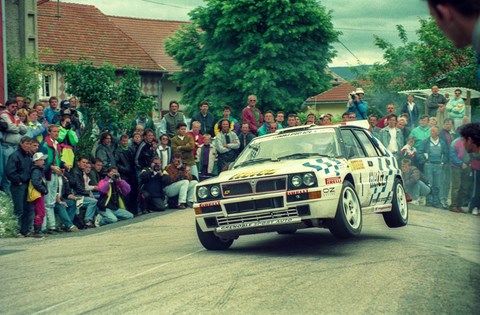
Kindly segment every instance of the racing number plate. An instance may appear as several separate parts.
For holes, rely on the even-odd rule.
[[[218,232],[230,231],[235,230],[250,228],[267,226],[288,224],[297,223],[301,222],[301,218],[297,217],[286,217],[288,218],[283,218],[269,219],[260,221],[248,222],[238,223],[217,227],[216,230]]]

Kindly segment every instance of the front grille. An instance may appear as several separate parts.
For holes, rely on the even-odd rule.
[[[238,182],[240,183],[223,184],[222,187],[223,195],[226,197],[242,195],[247,195],[252,193],[252,188],[249,182]]]
[[[286,179],[284,178],[277,178],[275,179],[259,180],[256,185],[256,191],[257,193],[266,192],[278,191],[285,190],[286,188]]]
[[[232,214],[244,212],[254,211],[270,209],[279,208],[283,207],[284,203],[283,201],[283,197],[275,197],[273,198],[268,198],[241,202],[226,204],[224,205],[227,213]]]
[[[219,216],[216,218],[218,226],[220,226],[232,224],[236,224],[246,222],[252,222],[265,220],[270,219],[282,218],[289,217],[297,217],[298,215],[296,208],[292,208],[292,209],[263,213],[246,215],[242,216],[232,217],[228,217]]]

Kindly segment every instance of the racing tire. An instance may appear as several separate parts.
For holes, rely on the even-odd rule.
[[[383,213],[384,220],[388,227],[392,228],[396,228],[405,226],[408,222],[408,205],[406,195],[401,181],[397,178],[396,178],[393,185],[393,190],[392,207],[390,212]]]
[[[363,222],[361,204],[353,185],[346,179],[343,184],[336,212],[335,218],[328,223],[328,228],[333,235],[338,238],[343,239],[351,238],[359,235],[361,231]]]
[[[217,236],[212,232],[206,232],[202,231],[200,227],[196,221],[196,228],[198,239],[205,249],[210,250],[225,250],[229,248],[232,244],[234,240],[232,239],[226,240],[222,239]]]
[[[291,235],[296,233],[297,229],[289,229],[291,230],[286,230],[278,231],[276,232],[280,235]]]

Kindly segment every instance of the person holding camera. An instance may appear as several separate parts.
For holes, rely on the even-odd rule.
[[[165,170],[168,174],[172,183],[163,189],[165,193],[170,199],[178,196],[178,200],[177,209],[185,209],[192,206],[194,197],[195,187],[198,182],[196,178],[192,175],[191,170],[189,166],[183,163],[181,153],[175,153],[171,164],[169,164]]]
[[[141,193],[143,197],[144,205],[143,210],[144,212],[157,211],[163,211],[166,209],[164,188],[172,182],[167,172],[162,172],[162,162],[159,156],[152,157],[151,166],[143,169],[139,175],[140,181]]]
[[[368,110],[368,106],[367,102],[363,100],[365,94],[362,88],[358,88],[354,91],[352,91],[349,95],[349,100],[347,104],[347,112],[350,112],[355,114],[357,120],[363,120],[368,118],[367,114]]]
[[[71,110],[67,109],[63,111],[61,121],[59,128],[58,138],[57,139],[60,145],[61,149],[60,151],[61,161],[64,162],[67,169],[71,169],[73,167],[74,159],[74,148],[78,143],[79,139],[76,133],[72,128],[71,117]]]
[[[99,212],[102,217],[100,221],[100,225],[104,225],[117,222],[119,220],[124,220],[133,218],[134,216],[131,212],[127,211],[124,202],[124,197],[129,194],[131,189],[129,184],[121,178],[117,166],[112,166],[107,169],[107,176],[98,183],[98,191],[100,192],[100,196],[97,205]]]

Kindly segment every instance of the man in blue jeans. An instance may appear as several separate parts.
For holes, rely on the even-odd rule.
[[[98,190],[100,193],[100,197],[97,205],[101,216],[100,225],[103,225],[117,222],[119,220],[131,219],[135,216],[125,208],[124,198],[131,191],[130,185],[125,180],[121,179],[117,167],[111,166],[107,171],[107,176],[98,183]]]
[[[449,149],[447,145],[443,140],[439,138],[439,127],[433,126],[430,130],[431,136],[423,141],[418,152],[418,156],[420,163],[424,164],[424,173],[426,178],[431,186],[431,194],[427,198],[427,206],[434,206],[432,207],[447,209],[447,205],[441,205],[441,186],[443,185],[442,181],[444,178],[444,167],[448,162]]]
[[[86,171],[89,166],[89,160],[83,156],[78,158],[76,167],[75,167],[70,171],[71,187],[75,195],[82,197],[83,201],[82,203],[85,208],[86,206],[85,219],[85,225],[88,229],[94,227],[93,219],[97,210],[97,200],[93,196],[89,183],[90,183],[90,179]]]
[[[471,164],[473,172],[473,192],[472,197],[469,204],[469,210],[471,210],[473,215],[478,215],[480,207],[480,123],[476,122],[467,124],[460,129],[460,134],[464,143],[464,149],[472,156]]]

